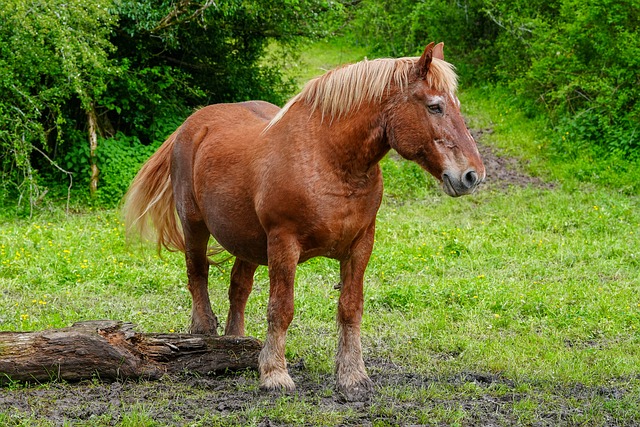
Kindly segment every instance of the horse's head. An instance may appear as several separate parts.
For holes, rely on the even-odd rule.
[[[388,108],[387,133],[391,147],[404,157],[417,163],[442,182],[444,191],[449,195],[455,197],[472,193],[485,178],[485,169],[474,139],[469,132],[461,115],[459,101],[455,95],[456,85],[456,76],[450,64],[444,62],[442,42],[435,46],[432,42],[426,48],[421,57],[417,59],[408,80],[408,84],[399,86]]]

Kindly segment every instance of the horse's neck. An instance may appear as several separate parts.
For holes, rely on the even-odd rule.
[[[380,109],[369,105],[362,105],[355,113],[347,114],[342,117],[332,119],[326,117],[322,118],[319,114],[314,113],[309,123],[313,130],[319,150],[338,167],[346,173],[357,175],[368,174],[378,163],[390,149],[384,130],[382,116]]]

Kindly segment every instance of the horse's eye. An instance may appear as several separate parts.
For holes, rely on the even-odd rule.
[[[443,110],[440,104],[430,104],[432,105],[428,105],[427,107],[430,113],[435,114],[443,114]]]

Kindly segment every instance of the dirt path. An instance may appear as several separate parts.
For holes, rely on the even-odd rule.
[[[491,134],[493,129],[471,130],[471,132],[478,143],[478,148],[483,159],[487,174],[486,183],[491,187],[497,188],[505,190],[512,186],[518,186],[522,187],[531,186],[542,188],[553,188],[555,184],[546,182],[539,178],[529,175],[523,171],[523,165],[520,159],[496,155],[496,150],[488,145],[482,144],[482,137],[486,134]]]

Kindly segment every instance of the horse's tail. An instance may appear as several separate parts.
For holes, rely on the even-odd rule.
[[[172,152],[178,131],[177,129],[149,159],[143,166],[133,181],[125,197],[124,211],[126,228],[128,233],[137,231],[142,237],[151,240],[155,238],[159,253],[163,247],[173,251],[185,251],[185,242],[183,232],[177,216],[170,172]]]

